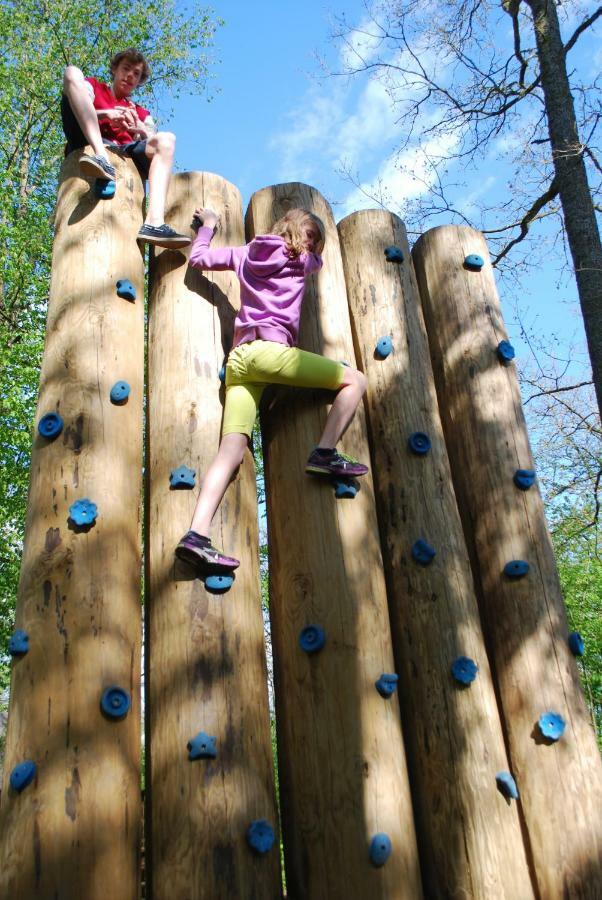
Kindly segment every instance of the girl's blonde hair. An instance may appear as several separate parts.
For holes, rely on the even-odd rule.
[[[316,254],[321,254],[325,241],[325,229],[321,219],[308,210],[300,209],[291,209],[285,215],[275,222],[270,233],[283,237],[286,243],[291,257],[296,258],[304,252],[302,227],[310,222],[318,229],[320,236],[315,248]]]

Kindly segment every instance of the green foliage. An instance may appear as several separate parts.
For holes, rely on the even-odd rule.
[[[218,21],[210,10],[193,1],[186,6],[173,0],[32,0],[5,0],[0,6],[0,281],[0,449],[2,461],[0,480],[0,648],[5,647],[13,622],[25,516],[29,461],[49,286],[52,243],[52,219],[59,169],[64,147],[59,108],[63,70],[68,63],[109,81],[108,65],[112,54],[133,45],[148,57],[152,70],[151,81],[135,95],[156,113],[152,90],[160,84],[163,94],[200,93],[206,90],[209,76],[208,50]],[[0,653],[0,692],[9,678],[8,658]]]

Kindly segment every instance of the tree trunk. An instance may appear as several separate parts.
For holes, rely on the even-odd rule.
[[[602,409],[602,286],[600,278],[602,270],[602,247],[583,157],[583,150],[578,134],[573,101],[566,66],[566,59],[557,16],[556,3],[549,0],[525,0],[532,12],[555,174],[558,184],[566,231],[573,261],[599,408]]]

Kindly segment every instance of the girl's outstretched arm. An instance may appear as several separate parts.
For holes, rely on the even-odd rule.
[[[245,247],[236,247],[210,248],[210,243],[213,237],[218,220],[217,215],[211,210],[199,208],[195,210],[194,217],[203,223],[199,229],[192,245],[189,260],[189,266],[204,270],[237,270],[243,255]]]

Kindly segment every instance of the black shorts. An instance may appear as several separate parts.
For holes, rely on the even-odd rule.
[[[65,156],[77,149],[85,147],[88,143],[71,108],[67,97],[63,94],[61,100],[61,116],[63,129],[67,142],[65,149]],[[103,139],[103,143],[111,150],[124,156],[132,158],[143,179],[147,179],[150,166],[150,160],[146,155],[146,140],[138,140],[122,145]]]

